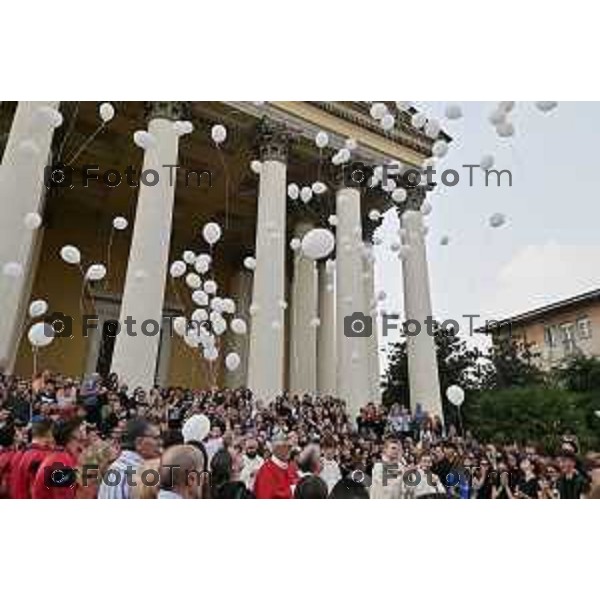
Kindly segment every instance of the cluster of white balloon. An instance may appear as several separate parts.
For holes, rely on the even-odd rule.
[[[247,325],[243,318],[234,316],[236,312],[236,302],[231,298],[217,296],[218,286],[211,273],[213,263],[212,248],[221,239],[222,231],[219,223],[209,222],[203,227],[202,236],[209,245],[211,250],[210,254],[205,253],[197,254],[191,250],[184,251],[181,259],[171,263],[169,271],[172,280],[183,278],[190,293],[191,301],[196,308],[192,311],[189,321],[184,315],[173,319],[173,330],[181,337],[186,345],[193,349],[202,349],[202,357],[211,363],[217,360],[220,354],[220,338],[229,329],[237,335],[247,335]],[[234,371],[241,365],[241,357],[235,352],[230,352],[225,357],[225,365],[228,370]],[[230,317],[229,324],[226,319],[226,315]]]

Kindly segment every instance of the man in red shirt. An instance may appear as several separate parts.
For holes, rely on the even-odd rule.
[[[280,433],[272,438],[272,457],[264,462],[257,473],[254,486],[254,492],[257,499],[289,499],[293,498],[293,489],[298,480],[297,468],[289,462],[290,452],[290,447],[286,434]]]
[[[16,452],[14,449],[14,427],[8,420],[3,418],[0,422],[0,499],[5,499],[9,497],[9,487],[11,468]]]
[[[58,421],[54,424],[53,435],[57,448],[53,451],[48,453],[39,467],[32,486],[31,495],[32,499],[74,499],[76,495],[76,473],[78,465],[78,459],[83,449],[84,440],[80,421],[75,419],[68,421]]]
[[[34,417],[31,428],[32,438],[32,442],[28,448],[20,454],[11,471],[9,490],[10,497],[14,499],[30,499],[33,482],[41,464],[54,447],[54,441],[52,433],[52,421],[39,417]]]

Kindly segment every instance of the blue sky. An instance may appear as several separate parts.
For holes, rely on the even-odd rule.
[[[448,154],[438,162],[438,169],[455,168],[462,178],[456,187],[440,187],[428,198],[434,209],[426,219],[429,230],[427,241],[433,308],[436,317],[457,319],[464,329],[469,323],[460,316],[467,313],[481,313],[482,319],[504,317],[600,286],[600,242],[598,231],[600,208],[597,195],[600,185],[599,152],[600,102],[561,102],[553,112],[543,114],[530,102],[517,102],[510,116],[516,130],[513,138],[499,138],[487,117],[496,105],[492,102],[462,102],[463,119],[448,122],[444,117],[445,102],[414,102],[415,106],[442,121],[444,129],[454,138]],[[376,287],[387,291],[388,298],[379,307],[390,310],[402,310],[401,262],[387,249],[398,227],[396,216],[388,213],[379,232],[386,242],[377,248]],[[483,173],[476,175],[473,187],[469,187],[467,170],[461,164],[477,163],[484,154],[494,154],[496,169],[511,169],[513,176],[513,186],[485,187]],[[498,212],[505,214],[508,220],[503,227],[493,229],[488,224],[489,215]],[[440,246],[440,239],[445,234],[451,238],[448,246]]]

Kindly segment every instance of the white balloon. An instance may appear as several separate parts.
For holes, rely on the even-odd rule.
[[[139,130],[134,133],[133,138],[135,145],[142,149],[146,150],[154,146],[156,142],[154,136],[147,131],[143,130]]]
[[[441,130],[441,125],[437,120],[432,118],[433,119],[428,119],[426,124],[424,128],[424,132],[428,137],[433,138],[437,138]]]
[[[410,108],[411,104],[411,101],[395,101],[395,104],[398,111],[403,112],[401,111],[406,111]]]
[[[318,195],[323,193],[327,190],[327,186],[322,182],[321,181],[317,181],[312,184],[312,191],[316,194]]]
[[[185,250],[183,253],[182,257],[185,263],[190,264],[194,264],[196,260],[196,256],[194,252],[190,250]]]
[[[375,119],[380,120],[388,113],[388,109],[386,105],[382,102],[375,102],[371,107],[370,112],[371,116]]]
[[[496,109],[491,112],[488,118],[492,125],[497,126],[502,123],[506,120],[506,113],[500,109]]]
[[[226,368],[230,371],[235,371],[240,365],[241,361],[240,357],[237,353],[233,352],[226,355],[225,362]]]
[[[495,160],[493,155],[487,154],[480,159],[480,168],[483,170],[487,170],[492,168],[494,164]]]
[[[392,177],[388,177],[386,182],[384,186],[383,184],[381,188],[390,193],[394,191],[397,187],[397,183],[396,182]]]
[[[379,221],[381,217],[381,215],[380,211],[376,209],[373,209],[369,211],[368,216],[371,221]]]
[[[208,321],[209,317],[208,312],[204,308],[199,308],[194,310],[191,315],[191,319],[195,326],[198,330],[199,325]]]
[[[72,245],[66,245],[61,248],[60,253],[61,258],[66,262],[70,264],[76,264],[80,263],[81,259],[81,254],[78,248]]]
[[[38,299],[31,302],[29,306],[28,313],[31,318],[37,318],[43,316],[47,312],[48,308],[48,303],[42,299]]]
[[[20,263],[14,262],[8,262],[3,265],[3,275],[7,277],[14,278],[20,278],[23,274],[23,269]]]
[[[252,160],[250,164],[250,167],[252,171],[256,174],[260,174],[262,168],[262,164],[261,161],[257,160]]]
[[[243,263],[244,267],[250,270],[254,270],[256,267],[256,259],[251,256],[247,256],[249,257],[245,257]]]
[[[212,222],[206,224],[203,229],[203,236],[207,243],[211,245],[215,244],[221,237],[221,227],[216,223]]]
[[[205,291],[200,289],[196,289],[192,294],[191,298],[194,303],[198,306],[207,306],[209,301],[208,295]]]
[[[215,334],[218,336],[222,335],[227,329],[227,324],[225,320],[221,317],[212,321],[212,328]]]
[[[184,275],[187,269],[186,263],[181,260],[176,260],[171,264],[170,269],[170,275],[174,278],[178,278]]]
[[[508,121],[503,121],[496,126],[496,131],[499,137],[510,137],[514,134],[515,130],[513,124]]]
[[[419,112],[412,114],[411,121],[411,125],[415,128],[419,129],[423,127],[426,123],[427,119],[424,113],[420,112]]]
[[[402,188],[397,188],[392,192],[391,197],[394,202],[399,204],[405,202],[407,198],[407,193],[406,189]]]
[[[205,292],[208,294],[214,295],[217,291],[217,285],[215,281],[213,280],[209,280],[205,282],[203,287]]]
[[[85,278],[90,281],[99,281],[103,279],[106,275],[107,271],[106,267],[102,264],[98,263],[99,264],[92,264],[88,269],[85,275]]]
[[[195,270],[200,274],[204,274],[208,272],[210,268],[211,260],[210,255],[205,254],[197,255],[194,265]]]
[[[36,212],[30,212],[25,215],[24,220],[24,224],[27,229],[32,230],[37,230],[41,226],[42,222],[42,217]]]
[[[309,325],[310,327],[314,328],[318,328],[320,325],[320,320],[318,317],[314,317],[310,320]]]
[[[341,148],[338,153],[340,162],[344,163],[350,160],[351,156],[350,150],[347,148]]]
[[[329,142],[329,138],[328,134],[324,131],[320,131],[316,134],[315,138],[315,142],[317,147],[322,149],[326,147],[328,147],[327,146]]]
[[[202,283],[201,279],[197,273],[187,273],[185,280],[188,287],[195,290],[199,288],[202,284]]]
[[[459,104],[453,103],[447,105],[445,109],[445,115],[447,119],[452,120],[460,119],[463,115],[462,108]]]
[[[47,124],[54,129],[55,129],[61,126],[63,122],[63,117],[61,112],[55,108],[50,106],[43,106],[38,109],[39,113]]]
[[[328,216],[328,222],[331,226],[335,227],[336,225],[337,227],[338,221],[337,215],[333,214]]]
[[[223,312],[223,299],[217,296],[216,296],[211,299],[210,304],[211,309],[217,313],[219,313]]]
[[[301,246],[303,254],[309,258],[316,260],[327,257],[335,249],[335,237],[332,232],[327,229],[319,228],[315,228],[310,231],[303,237]]]
[[[348,138],[345,142],[345,146],[348,150],[353,151],[354,151],[358,148],[358,144],[356,139],[352,138]]]
[[[300,194],[300,190],[298,185],[294,183],[291,183],[288,185],[287,192],[290,199],[294,200],[298,199],[298,198]]]
[[[172,321],[174,332],[183,337],[187,331],[187,319],[183,316],[179,316],[175,318]]]
[[[173,125],[175,133],[179,136],[187,135],[192,133],[194,128],[193,124],[187,120],[177,120]]]
[[[388,113],[389,114],[384,115],[381,120],[380,122],[381,126],[384,131],[388,131],[392,129],[393,128],[395,124],[395,120],[394,116]]]
[[[211,136],[213,140],[216,144],[222,144],[226,139],[227,135],[227,131],[225,127],[221,124],[213,125],[211,132]]]
[[[210,420],[204,414],[197,414],[191,416],[184,424],[182,428],[182,433],[183,439],[186,444],[192,441],[199,442],[203,442],[210,432],[211,426]]]
[[[555,101],[536,101],[535,104],[536,108],[542,112],[545,113],[549,112],[556,108],[559,102]]]
[[[515,103],[514,101],[500,101],[498,104],[498,110],[499,110],[505,113],[509,113],[510,112],[514,109]]]
[[[200,341],[195,331],[192,330],[185,333],[183,337],[185,344],[191,348],[196,348],[200,345]]]
[[[45,321],[41,321],[32,325],[28,331],[28,339],[31,345],[35,347],[44,347],[52,343],[55,334],[53,326]]]
[[[231,298],[224,298],[222,301],[223,308],[223,312],[229,314],[234,314],[236,309],[236,306],[235,301]]]
[[[447,388],[446,392],[446,396],[449,401],[454,405],[458,407],[463,404],[465,396],[464,390],[460,386],[456,385],[452,385]]]
[[[218,357],[219,353],[216,347],[212,346],[213,347],[205,347],[203,353],[204,358],[209,361],[211,362],[215,361]]]
[[[115,110],[112,104],[108,102],[105,102],[100,105],[99,110],[99,114],[102,121],[106,123],[110,121],[114,118],[115,114]]]
[[[300,249],[301,247],[301,240],[298,238],[292,238],[290,242],[290,248],[294,251],[296,251]]]
[[[233,332],[238,335],[245,335],[247,332],[247,325],[245,321],[241,318],[233,318],[230,324],[230,327]]]
[[[313,193],[311,188],[306,186],[301,189],[300,194],[300,198],[304,203],[308,203],[312,198]]]
[[[126,218],[121,216],[118,216],[113,219],[112,224],[115,229],[120,230],[125,230],[128,226],[128,222]]]
[[[433,144],[432,148],[432,152],[435,157],[440,158],[446,155],[448,150],[448,143],[444,140],[438,140]]]
[[[506,218],[504,214],[500,213],[494,213],[489,219],[489,223],[491,227],[496,228],[500,227],[505,224],[506,220]]]

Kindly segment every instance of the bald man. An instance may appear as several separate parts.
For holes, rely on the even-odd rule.
[[[205,476],[205,465],[203,453],[192,445],[176,445],[167,449],[162,456],[160,466],[160,490],[157,499],[199,499],[203,497],[202,489]]]

